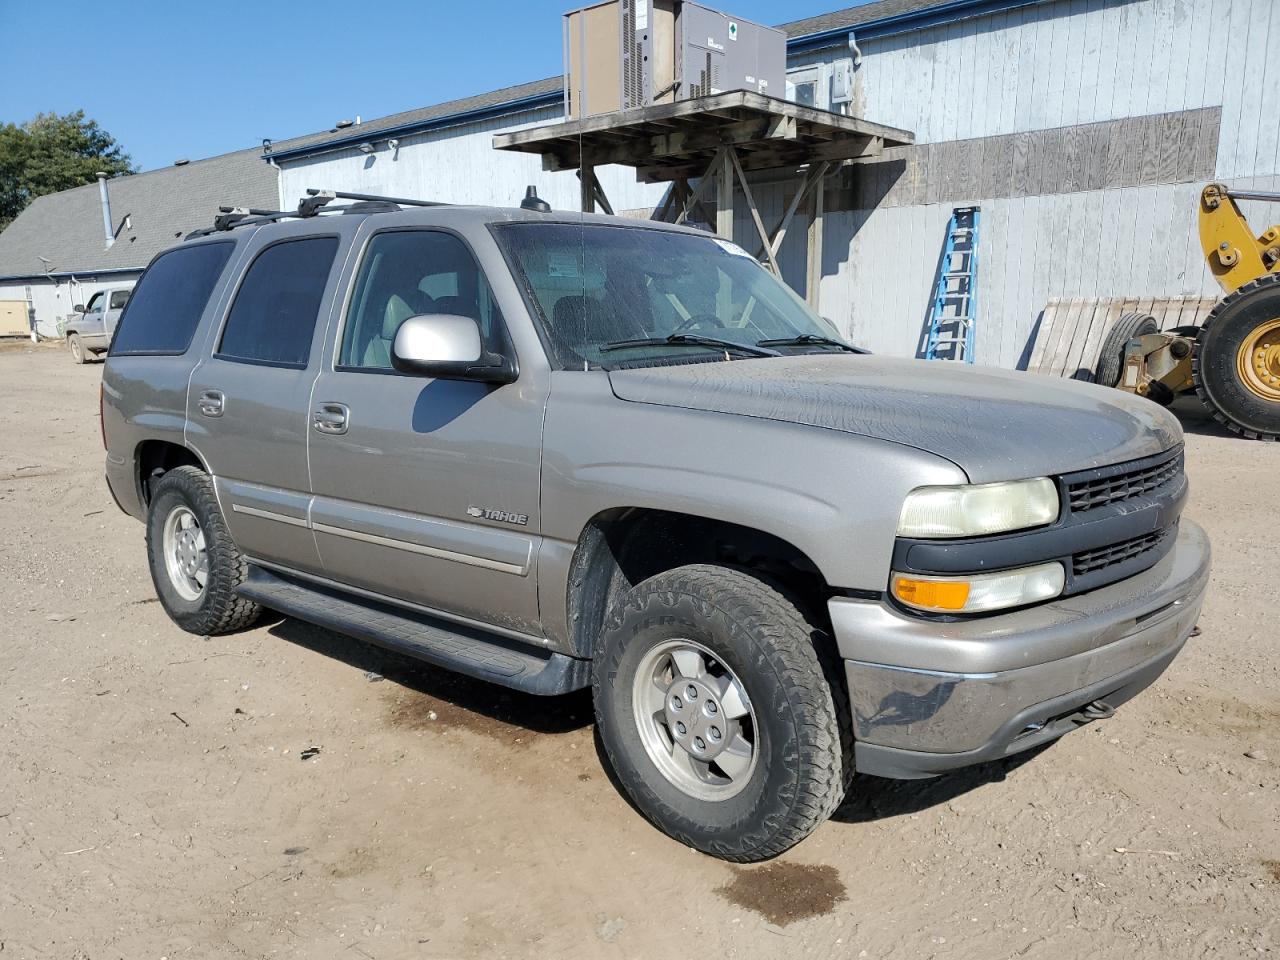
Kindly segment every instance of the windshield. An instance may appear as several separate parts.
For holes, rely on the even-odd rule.
[[[833,326],[818,316],[792,291],[741,248],[714,237],[645,228],[595,224],[525,223],[501,224],[495,231],[529,296],[554,364],[562,369],[604,368],[691,360],[847,349]],[[744,347],[738,351],[710,341],[724,341]],[[760,341],[776,341],[759,350]]]

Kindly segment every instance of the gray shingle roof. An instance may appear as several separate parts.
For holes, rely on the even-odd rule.
[[[0,278],[38,276],[45,272],[39,257],[47,258],[52,273],[105,271],[145,267],[152,257],[192,229],[210,226],[219,204],[275,208],[278,204],[278,170],[262,160],[259,148],[108,180],[112,218],[119,235],[110,249],[105,247],[98,183],[36,198],[0,236]],[[120,229],[127,215],[131,226]]]
[[[518,101],[533,96],[559,94],[563,92],[563,77],[556,76],[363,122],[358,126],[331,130],[272,143],[272,154],[278,154],[322,146],[328,143],[375,136],[389,129],[404,127]],[[833,30],[854,28],[861,24],[925,10],[941,5],[946,0],[880,0],[862,5],[779,25],[791,40]],[[732,6],[731,0],[726,0],[725,6]]]

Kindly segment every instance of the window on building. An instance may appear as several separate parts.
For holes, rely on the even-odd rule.
[[[502,321],[488,284],[467,247],[452,234],[429,231],[396,231],[376,235],[370,242],[359,272],[347,317],[338,360],[339,367],[391,370],[391,346],[400,324],[410,316],[437,313],[467,316],[479,322],[485,343],[493,343]]]
[[[800,105],[825,110],[830,108],[830,68],[824,63],[789,70],[787,76],[787,98]]]
[[[338,245],[337,237],[314,237],[283,242],[267,247],[252,263],[237,293],[223,332],[218,352],[222,359],[302,368],[307,365],[324,290]]]
[[[120,320],[110,352],[114,356],[134,354],[181,354],[187,350],[212,291],[234,248],[232,242],[215,242],[183,247],[163,254],[151,263],[138,283]]]
[[[125,290],[112,291],[110,296],[109,309],[113,310],[122,309],[126,304],[129,298],[129,291]]]

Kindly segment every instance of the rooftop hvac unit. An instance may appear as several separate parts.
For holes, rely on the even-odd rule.
[[[566,82],[566,115],[573,119],[738,90],[748,90],[779,98],[786,97],[786,33],[735,17],[686,0],[609,0],[564,15],[564,51]]]

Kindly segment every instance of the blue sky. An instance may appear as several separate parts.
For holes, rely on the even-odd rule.
[[[0,0],[0,121],[22,122],[38,112],[84,110],[120,141],[144,170],[167,165],[181,157],[195,159],[326,129],[342,118],[372,118],[557,74],[561,67],[561,13],[580,4],[575,0],[457,0],[451,3],[404,0],[275,0],[202,2],[198,0],[124,0],[115,4],[45,0]],[[774,25],[855,4],[856,0],[713,0],[712,4],[744,18]]]

